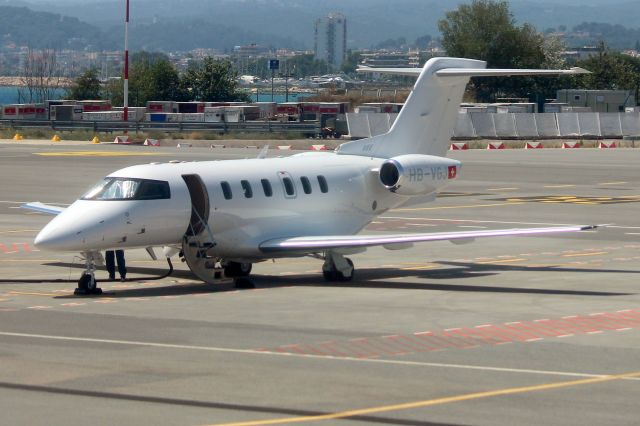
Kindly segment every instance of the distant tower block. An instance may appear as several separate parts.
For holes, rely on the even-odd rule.
[[[339,70],[346,58],[347,48],[346,49],[347,31],[347,26],[346,17],[339,13],[331,13],[326,17],[318,19],[315,24],[315,59],[320,60],[325,60],[333,70]]]

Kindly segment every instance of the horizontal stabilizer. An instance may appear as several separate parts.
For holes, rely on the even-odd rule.
[[[508,236],[521,236],[584,231],[596,229],[598,226],[573,226],[538,228],[524,228],[453,232],[406,234],[367,235],[347,236],[319,236],[284,238],[265,241],[259,246],[263,252],[315,252],[343,248],[385,246],[418,242],[466,240],[477,238]]]
[[[502,76],[530,76],[535,75],[539,76],[550,75],[566,75],[589,74],[590,71],[578,67],[574,67],[566,70],[536,69],[496,69],[474,68],[447,68],[436,71],[434,74],[439,77],[479,77]],[[375,73],[394,75],[411,76],[418,77],[424,68],[383,68],[361,67],[356,71],[360,72]]]
[[[21,208],[38,212],[53,215],[57,215],[66,209],[63,207],[49,205],[38,202],[33,202],[31,203],[24,204],[19,207]]]

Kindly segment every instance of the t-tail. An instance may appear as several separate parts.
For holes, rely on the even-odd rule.
[[[442,57],[429,59],[423,68],[359,68],[359,72],[367,72],[418,77],[410,95],[389,132],[370,138],[343,144],[337,150],[337,154],[390,158],[402,155],[418,154],[443,157],[447,152],[459,112],[459,107],[467,84],[471,77],[523,75],[552,75],[589,73],[585,69],[575,68],[566,70],[514,69],[486,69],[486,62],[472,59]]]

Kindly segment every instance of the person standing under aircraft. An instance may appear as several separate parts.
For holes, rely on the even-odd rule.
[[[112,280],[115,280],[115,269],[114,254],[115,256],[115,260],[117,260],[118,271],[120,275],[122,281],[124,281],[126,277],[126,264],[124,254],[124,250],[109,250],[105,252],[106,268],[109,274],[109,278]]]

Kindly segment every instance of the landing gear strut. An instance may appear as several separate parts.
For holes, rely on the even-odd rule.
[[[327,252],[325,255],[325,261],[322,267],[323,276],[326,281],[335,282],[347,282],[353,280],[354,270],[354,265],[351,259],[343,257],[343,255],[331,252]]]
[[[102,294],[102,289],[97,286],[97,282],[95,278],[96,263],[102,263],[102,258],[100,252],[85,252],[83,254],[85,262],[85,269],[78,282],[78,286],[73,293],[76,295],[98,295]]]

